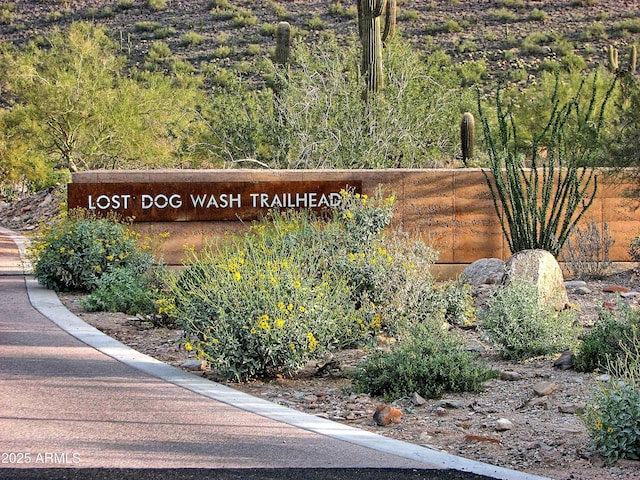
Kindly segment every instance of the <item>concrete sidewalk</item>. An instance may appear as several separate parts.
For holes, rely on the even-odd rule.
[[[209,468],[217,469],[254,468],[280,469],[357,468],[410,469],[448,469],[513,480],[542,478],[449,455],[422,447],[390,439],[273,404],[179,370],[134,351],[87,325],[64,308],[54,293],[39,286],[31,277],[23,274],[18,247],[25,239],[0,228],[0,455],[0,468],[68,467],[83,468]]]

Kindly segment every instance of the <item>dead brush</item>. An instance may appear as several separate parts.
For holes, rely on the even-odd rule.
[[[609,250],[615,242],[609,231],[608,224],[605,222],[602,227],[602,231],[600,231],[596,222],[592,221],[585,226],[584,230],[575,227],[564,246],[562,253],[562,259],[564,260],[566,268],[572,277],[578,279],[600,279],[606,277],[611,271],[613,266],[609,256]]]

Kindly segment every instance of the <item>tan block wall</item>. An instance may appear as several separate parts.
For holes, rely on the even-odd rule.
[[[492,198],[481,169],[444,169],[334,170],[248,170],[164,170],[142,171],[95,171],[75,173],[72,181],[76,183],[99,183],[210,182],[248,181],[253,182],[322,180],[361,181],[363,192],[372,196],[380,184],[386,193],[394,193],[397,199],[394,224],[418,236],[441,252],[435,272],[443,277],[450,277],[458,273],[468,264],[478,259],[487,257],[508,258],[510,253],[495,212]],[[622,184],[601,179],[597,198],[583,218],[582,225],[594,219],[600,228],[606,222],[616,243],[609,252],[613,262],[629,262],[628,248],[630,239],[640,233],[640,201],[627,195],[633,183]],[[185,245],[201,248],[206,242],[214,242],[225,235],[245,229],[248,225],[228,222],[213,222],[135,223],[136,230],[151,237],[166,263],[177,265],[182,263]]]

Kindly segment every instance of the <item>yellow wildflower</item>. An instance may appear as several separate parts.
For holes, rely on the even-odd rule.
[[[193,346],[188,342],[187,341],[184,345],[185,350],[187,351],[191,351],[193,350]]]
[[[237,281],[239,281],[241,278],[241,274],[239,272],[235,272],[233,276],[233,279]]]
[[[317,341],[312,332],[308,332],[307,335],[308,342],[308,346],[310,351],[314,351],[317,347],[318,342]]]

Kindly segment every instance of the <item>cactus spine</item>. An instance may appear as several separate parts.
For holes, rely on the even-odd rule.
[[[283,66],[287,64],[289,56],[290,50],[291,27],[289,23],[284,21],[278,23],[276,31],[276,38],[275,63]]]
[[[473,158],[474,153],[475,135],[475,120],[473,114],[470,112],[465,112],[462,117],[460,128],[460,132],[462,152],[462,160],[464,165],[466,166],[469,160]]]
[[[363,49],[362,56],[361,72],[365,80],[367,97],[369,93],[376,93],[384,88],[384,74],[382,58],[383,44],[395,34],[396,12],[396,0],[357,0],[359,34]],[[384,18],[384,26],[382,23]]]

